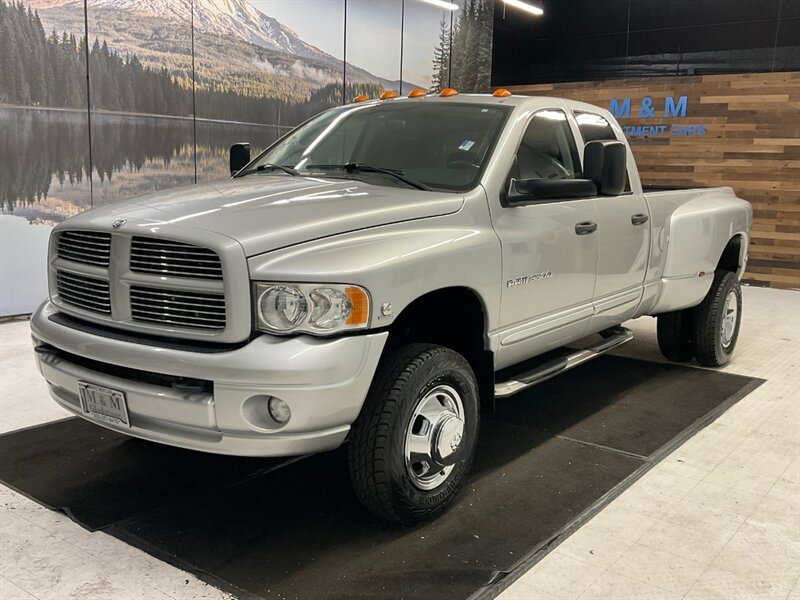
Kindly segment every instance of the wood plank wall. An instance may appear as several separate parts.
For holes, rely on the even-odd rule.
[[[800,72],[772,73],[676,77],[594,82],[512,86],[508,88],[516,94],[557,96],[583,101],[609,109],[610,99],[631,98],[630,118],[619,119],[622,126],[653,125],[667,123],[678,125],[706,125],[705,136],[677,136],[629,137],[644,183],[715,186],[730,185],[739,196],[753,203],[754,219],[749,265],[744,281],[756,285],[795,289],[800,288]],[[687,96],[686,118],[663,117],[664,97],[673,96],[676,102],[683,95]],[[657,118],[641,119],[638,114],[641,98],[652,96]]]

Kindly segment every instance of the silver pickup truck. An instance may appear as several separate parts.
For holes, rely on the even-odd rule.
[[[49,247],[49,298],[30,322],[40,369],[56,401],[74,414],[123,434],[190,449],[241,456],[287,456],[330,450],[347,442],[351,479],[359,499],[375,514],[404,524],[435,516],[451,502],[473,460],[481,407],[547,379],[631,340],[623,322],[645,315],[658,316],[658,340],[665,357],[714,367],[727,363],[736,345],[741,313],[740,279],[745,267],[753,211],[728,188],[698,189],[644,188],[622,131],[609,112],[591,105],[554,98],[516,97],[501,89],[492,95],[427,95],[355,102],[312,117],[251,161],[246,143],[231,148],[231,180],[160,192],[85,212],[55,227]]]

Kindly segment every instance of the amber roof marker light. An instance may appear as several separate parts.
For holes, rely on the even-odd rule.
[[[449,97],[458,95],[459,92],[456,89],[452,88],[444,88],[439,94],[440,97]]]
[[[398,93],[393,91],[385,91],[380,95],[379,99],[382,100],[387,100],[395,98],[398,96]]]
[[[427,91],[422,89],[416,88],[418,89],[413,89],[408,95],[409,98],[412,98],[423,97],[427,95]]]
[[[352,101],[354,103],[358,103],[367,101],[369,98],[365,95],[362,94],[355,96]]]
[[[497,88],[492,94],[492,96],[495,97],[504,98],[512,96],[512,93],[508,90],[504,88]]]

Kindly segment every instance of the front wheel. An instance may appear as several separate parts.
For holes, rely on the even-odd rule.
[[[362,411],[353,428],[348,450],[350,476],[356,494],[365,507],[382,518],[403,524],[409,524],[432,518],[442,512],[452,501],[472,463],[479,425],[478,388],[475,376],[468,362],[453,350],[429,344],[410,344],[390,353],[380,363]]]
[[[742,296],[740,284],[736,275],[728,271],[717,271],[712,286],[704,300],[695,310],[694,327],[694,352],[696,360],[702,365],[710,367],[719,367],[728,363],[732,355],[738,339],[742,312]]]

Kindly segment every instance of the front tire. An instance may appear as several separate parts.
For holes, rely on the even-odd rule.
[[[694,352],[696,360],[703,366],[712,367],[721,367],[729,362],[737,343],[741,321],[742,301],[741,288],[736,274],[728,271],[717,271],[710,290],[702,303],[695,309],[694,340]]]
[[[476,443],[479,423],[479,394],[476,378],[468,362],[453,350],[429,344],[411,344],[389,353],[381,361],[361,413],[353,428],[348,450],[350,476],[356,495],[364,506],[379,517],[405,525],[433,518],[445,510],[455,496],[471,466]]]

